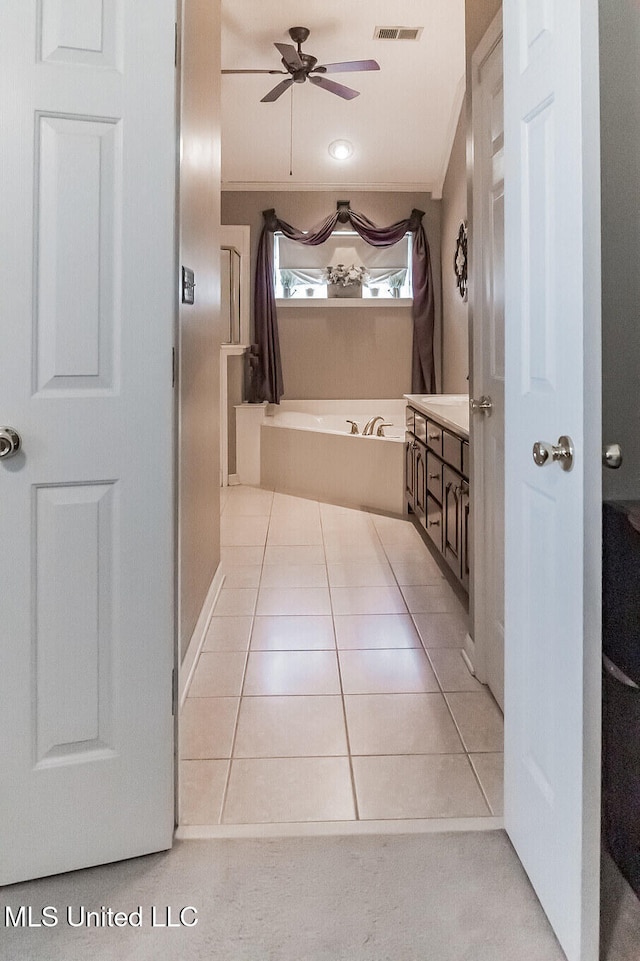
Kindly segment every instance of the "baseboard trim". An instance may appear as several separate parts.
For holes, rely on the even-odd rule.
[[[474,666],[475,656],[475,642],[467,632],[465,639],[464,646],[461,652],[464,661],[468,669],[473,676],[476,676],[476,671]]]
[[[236,472],[235,474],[228,474],[228,486],[235,486],[240,485],[240,480],[239,476]]]
[[[202,649],[213,611],[224,582],[225,577],[219,564],[210,586],[184,658],[179,671],[179,694],[180,710],[183,707],[195,670],[199,655]]]
[[[177,840],[252,838],[305,837],[366,835],[385,835],[491,831],[504,829],[503,817],[491,817],[354,821],[291,823],[206,825],[179,825],[174,835]]]

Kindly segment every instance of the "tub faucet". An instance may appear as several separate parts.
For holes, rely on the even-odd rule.
[[[351,428],[350,433],[353,434],[359,434],[359,430],[358,425],[355,421],[347,419],[346,422],[351,425]]]
[[[367,422],[362,431],[362,436],[368,436],[372,435],[375,425],[379,421],[384,421],[384,417],[379,415],[372,418]]]

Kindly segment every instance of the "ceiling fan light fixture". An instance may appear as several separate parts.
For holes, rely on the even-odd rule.
[[[348,140],[338,139],[329,144],[328,151],[332,158],[339,161],[344,161],[349,159],[353,153],[353,145]]]

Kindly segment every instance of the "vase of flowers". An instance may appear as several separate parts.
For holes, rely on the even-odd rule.
[[[401,289],[404,286],[407,272],[405,268],[392,275],[388,280],[389,289],[392,297],[399,298]]]
[[[327,292],[329,298],[360,298],[362,294],[362,284],[366,282],[368,275],[366,267],[362,266],[337,264],[328,266],[325,270],[325,278],[328,288]]]
[[[285,269],[280,269],[280,279],[283,290],[283,297],[287,298],[291,297],[296,285],[296,279],[294,274],[292,271]]]

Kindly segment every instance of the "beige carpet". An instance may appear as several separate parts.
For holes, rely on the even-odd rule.
[[[56,928],[7,929],[0,931],[0,957],[5,961],[130,961],[288,961],[562,961],[560,950],[507,839],[502,831],[464,834],[287,839],[190,841],[179,842],[171,852],[1,889],[2,920],[5,906],[33,905],[35,920],[44,905],[56,906],[61,921]],[[609,961],[630,961],[639,957],[640,926],[623,889],[613,893],[611,907],[623,914],[623,923],[608,925]],[[93,910],[104,907],[130,912],[142,905],[143,928],[70,928],[65,922],[66,905]],[[198,908],[199,922],[194,928],[152,928],[149,923],[152,904],[163,918],[167,904],[175,911],[190,904]]]

